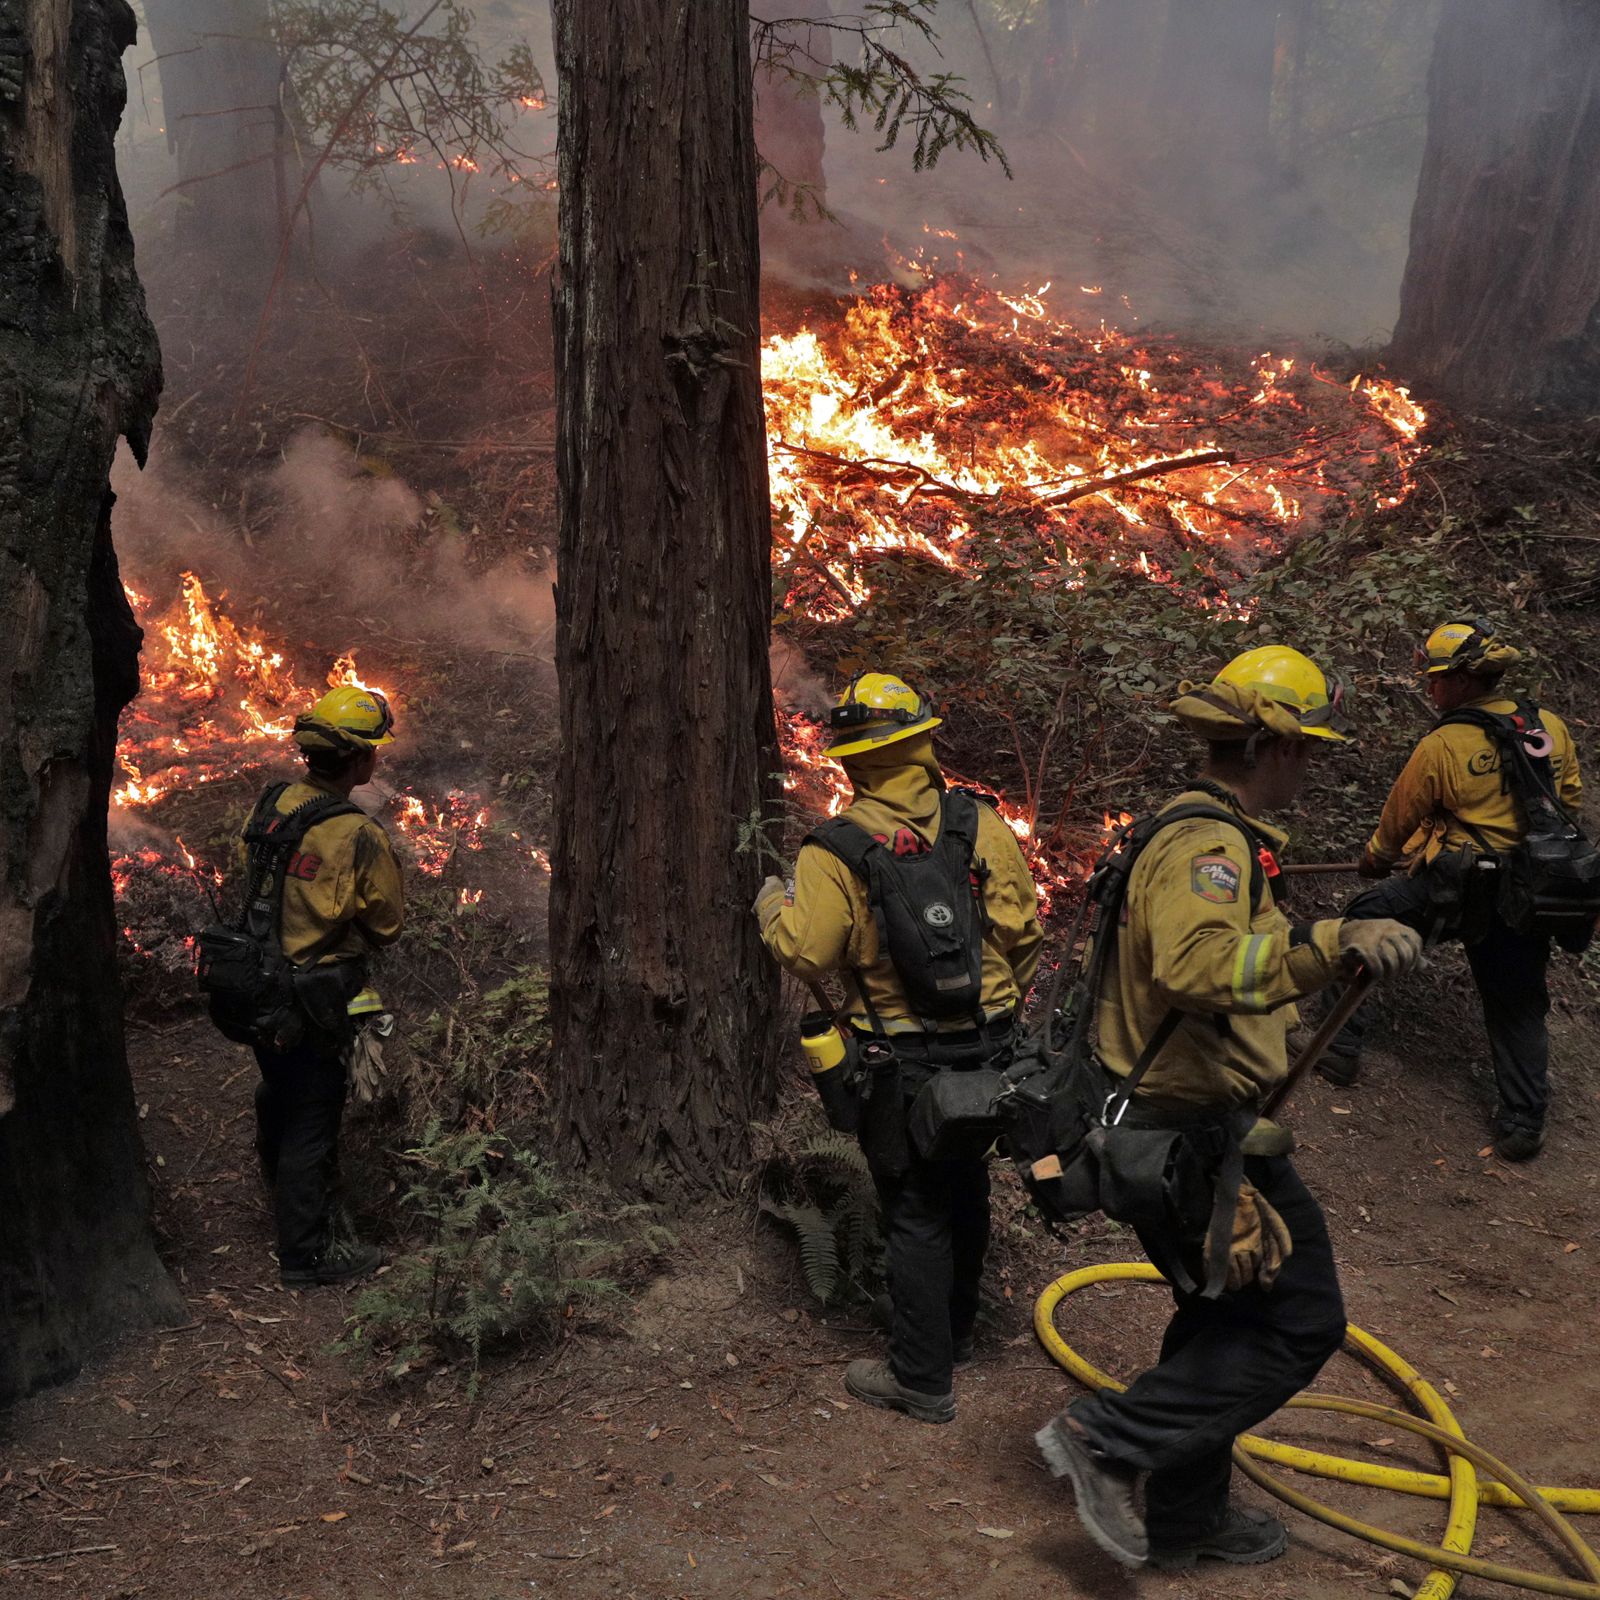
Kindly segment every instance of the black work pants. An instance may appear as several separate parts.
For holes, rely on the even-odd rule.
[[[309,1042],[285,1053],[255,1050],[262,1077],[256,1091],[257,1146],[265,1173],[274,1190],[280,1268],[293,1270],[314,1265],[326,1249],[337,1160],[337,1141],[346,1093],[346,1070],[336,1042]]]
[[[899,1383],[922,1394],[945,1395],[953,1391],[954,1346],[971,1338],[978,1311],[980,1283],[990,1230],[989,1173],[983,1159],[927,1161],[910,1148],[905,1117],[914,1098],[935,1072],[1007,1064],[1013,1026],[1009,1018],[980,1030],[895,1036],[897,1094],[884,1104],[868,1103],[860,1135],[881,1203],[886,1240],[888,1285],[893,1307],[888,1362]],[[892,1093],[887,1081],[875,1087],[875,1095]]]
[[[1498,1124],[1536,1132],[1543,1128],[1548,1104],[1548,1037],[1546,1020],[1550,1005],[1547,980],[1551,941],[1547,935],[1519,935],[1507,927],[1496,912],[1488,912],[1485,936],[1464,948],[1480,996],[1499,1098]],[[1393,918],[1427,936],[1434,935],[1437,918],[1430,901],[1427,872],[1383,880],[1357,897],[1344,915],[1352,919]],[[1367,1024],[1359,1010],[1334,1042],[1333,1053],[1349,1057],[1359,1056]],[[1445,937],[1455,936],[1449,925],[1439,931]]]
[[[1165,1333],[1159,1363],[1138,1377],[1124,1394],[1102,1392],[1072,1404],[1070,1411],[1096,1445],[1116,1462],[1150,1473],[1146,1487],[1146,1522],[1153,1541],[1179,1544],[1215,1531],[1226,1515],[1234,1438],[1263,1421],[1312,1381],[1343,1340],[1346,1313],[1322,1210],[1286,1157],[1246,1157],[1245,1177],[1281,1214],[1293,1240],[1293,1252],[1270,1291],[1254,1286],[1207,1301],[1196,1294],[1174,1294],[1177,1309]],[[1179,1256],[1176,1238],[1140,1229],[1139,1238],[1153,1263],[1170,1276],[1176,1260],[1184,1259],[1191,1276],[1203,1277],[1203,1263]]]
[[[953,1390],[954,1346],[971,1337],[979,1307],[979,1288],[990,1228],[989,1177],[986,1162],[979,1160],[926,1161],[912,1153],[906,1173],[895,1177],[873,1168],[883,1212],[887,1242],[888,1284],[893,1306],[889,1346],[889,1365],[902,1386],[923,1393],[943,1396]]]

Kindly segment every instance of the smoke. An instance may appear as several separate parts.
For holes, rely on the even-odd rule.
[[[335,436],[310,428],[292,437],[273,466],[246,482],[236,514],[225,513],[206,493],[202,476],[165,449],[159,433],[146,471],[139,472],[125,452],[112,473],[118,501],[113,523],[118,549],[131,575],[171,576],[187,568],[246,597],[279,601],[299,595],[316,602],[322,614],[313,624],[323,643],[337,652],[352,643],[341,631],[353,619],[371,624],[381,618],[386,637],[550,660],[554,613],[552,576],[509,558],[481,571],[471,570],[466,538],[430,523],[423,498],[382,463],[361,458]]]
[[[808,666],[802,653],[786,640],[774,637],[769,648],[769,662],[774,696],[781,708],[790,713],[815,718],[821,718],[833,704],[833,697],[823,679]]]
[[[1219,7],[1270,77],[1270,101],[1235,84],[1245,54],[1220,42],[1189,63],[1173,53],[1193,30],[1182,0],[1093,0],[1083,5],[940,7],[935,45],[902,31],[893,44],[926,80],[943,71],[962,79],[976,121],[999,136],[1014,177],[968,152],[946,149],[933,167],[913,173],[908,136],[888,151],[866,130],[849,131],[832,105],[812,114],[825,128],[826,203],[837,220],[803,227],[763,214],[763,255],[773,275],[797,287],[843,292],[851,281],[898,280],[914,269],[996,276],[1007,289],[1053,282],[1052,305],[1123,326],[1150,325],[1235,339],[1320,338],[1364,345],[1386,339],[1396,314],[1424,128],[1424,85],[1437,6],[1417,0],[1372,0],[1370,24],[1348,27],[1330,0],[1302,8]],[[1261,106],[1259,139],[1228,137],[1226,109],[1236,102]],[[861,52],[846,31],[832,36],[835,58],[852,61]],[[781,97],[768,92],[767,122],[781,121]],[[769,138],[786,155],[793,145],[780,126]],[[1079,300],[1079,284],[1104,290]]]

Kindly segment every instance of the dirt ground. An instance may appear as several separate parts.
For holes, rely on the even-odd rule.
[[[871,1329],[822,1317],[797,1278],[792,1251],[740,1200],[683,1222],[667,1265],[607,1323],[577,1326],[557,1349],[493,1371],[474,1405],[453,1372],[384,1385],[332,1348],[346,1303],[342,1293],[289,1294],[276,1285],[268,1216],[251,1155],[250,1069],[199,1022],[134,1035],[135,1069],[166,1255],[191,1308],[187,1325],[127,1342],[71,1383],[0,1416],[0,1590],[4,1595],[278,1600],[587,1597],[1001,1597],[1023,1592],[1321,1598],[1410,1591],[1421,1570],[1290,1513],[1292,1551],[1269,1567],[1130,1577],[1098,1554],[1036,1459],[1030,1434],[1074,1387],[1045,1357],[1028,1327],[1033,1297],[1056,1270],[1133,1253],[1101,1224],[1071,1244],[1015,1248],[975,1365],[959,1379],[956,1424],[932,1428],[846,1401],[842,1363],[878,1347]],[[1293,1108],[1303,1170],[1328,1210],[1353,1320],[1388,1340],[1451,1397],[1468,1432],[1544,1483],[1600,1484],[1596,1191],[1600,1088],[1581,980],[1567,962],[1553,1024],[1558,1083],[1550,1147],[1534,1165],[1513,1169],[1486,1155],[1487,1070],[1469,984],[1459,957],[1446,954],[1394,1001],[1366,1082],[1345,1092],[1314,1081]],[[1153,1353],[1162,1296],[1132,1285],[1086,1292],[1062,1308],[1062,1330],[1103,1366],[1127,1374]],[[1432,1463],[1374,1425],[1280,1418],[1267,1431],[1398,1462]],[[1424,1538],[1438,1537],[1441,1508],[1372,1491],[1324,1487],[1336,1503]],[[1477,1548],[1493,1559],[1550,1562],[1522,1522],[1485,1512]],[[1320,1387],[1378,1396],[1377,1383],[1341,1356]]]

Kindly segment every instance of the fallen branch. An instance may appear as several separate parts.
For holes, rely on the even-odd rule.
[[[63,1549],[32,1556],[13,1558],[7,1561],[1,1570],[11,1570],[29,1565],[40,1564],[84,1555],[114,1552],[121,1547],[116,1544],[101,1544]]]
[[[1038,497],[1041,504],[1054,507],[1067,504],[1121,485],[1203,466],[1234,463],[1236,458],[1231,451],[1216,450],[1195,453],[1187,456],[1169,458],[1095,480],[1090,480],[1054,494]]]
[[[1061,506],[1124,484],[1206,466],[1237,463],[1235,453],[1218,449],[1164,459],[1096,479],[1071,482],[1068,487],[1049,494],[1038,493],[1046,484],[1022,484],[992,492],[966,490],[942,480],[915,463],[878,458],[854,459],[776,439],[773,446],[791,454],[827,463],[846,474],[860,476],[882,484],[893,484],[908,477],[913,480],[912,494],[931,493],[970,503],[991,503],[1010,498],[1029,497],[1045,507]]]

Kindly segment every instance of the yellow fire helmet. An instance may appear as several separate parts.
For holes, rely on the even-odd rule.
[[[878,672],[859,672],[853,677],[827,718],[833,736],[827,754],[836,758],[860,754],[938,727],[943,719],[934,715],[931,703],[894,675]]]
[[[1425,677],[1437,676],[1458,671],[1471,671],[1487,676],[1497,676],[1521,659],[1521,652],[1496,637],[1492,625],[1481,617],[1448,621],[1434,629],[1425,644],[1416,651],[1417,670]]]
[[[1299,651],[1286,646],[1268,645],[1247,651],[1231,660],[1217,675],[1211,686],[1213,694],[1223,693],[1229,702],[1265,701],[1259,712],[1241,703],[1267,731],[1339,741],[1348,740],[1342,708],[1343,686],[1331,681],[1312,660]]]
[[[297,718],[292,736],[303,749],[342,749],[360,752],[393,743],[394,718],[386,697],[380,691],[346,684],[332,688],[320,698],[310,712]]]

